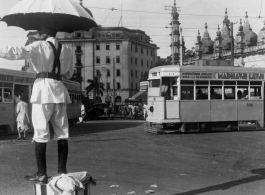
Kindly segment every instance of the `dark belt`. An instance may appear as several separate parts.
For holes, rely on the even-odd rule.
[[[62,76],[60,75],[58,75],[54,73],[46,72],[41,72],[43,73],[38,73],[36,76],[36,78],[48,78],[58,80],[60,81],[62,78]]]

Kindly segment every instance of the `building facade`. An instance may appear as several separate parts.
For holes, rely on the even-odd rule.
[[[217,31],[215,40],[211,41],[209,34],[207,31],[207,24],[205,27],[205,31],[202,40],[199,34],[197,37],[197,41],[196,45],[200,45],[196,49],[197,56],[191,57],[189,56],[184,59],[184,65],[193,65],[196,60],[201,59],[209,60],[221,58],[225,60],[234,60],[234,66],[253,67],[265,67],[265,58],[264,54],[265,50],[265,20],[264,23],[264,27],[260,30],[258,34],[252,31],[248,18],[247,11],[245,15],[244,23],[243,25],[241,19],[238,29],[231,29],[231,23],[228,18],[227,9],[225,15],[223,22],[223,27],[221,32],[218,25],[218,31]],[[231,35],[231,30],[233,30],[233,38]]]

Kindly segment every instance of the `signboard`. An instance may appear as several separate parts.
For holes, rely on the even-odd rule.
[[[23,83],[34,83],[35,79],[35,78],[28,77],[24,77],[12,75],[6,75],[0,74],[0,81],[4,82],[8,82]]]
[[[232,72],[182,72],[181,75],[181,79],[185,79],[200,80],[200,79],[205,80],[213,80],[211,79],[218,80],[264,80],[264,77],[265,79],[264,73],[258,73]]]

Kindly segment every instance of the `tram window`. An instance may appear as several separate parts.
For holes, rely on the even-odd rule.
[[[160,87],[160,79],[153,79],[155,80],[150,80],[150,81],[149,84],[150,82],[150,87]]]
[[[222,99],[222,87],[220,86],[212,86],[210,90],[210,99]]]
[[[194,85],[194,80],[181,80],[181,84],[185,84]]]
[[[193,100],[194,98],[194,87],[192,86],[181,86],[181,99],[184,100]]]
[[[218,81],[212,80],[214,81],[210,81],[210,85],[222,85],[222,81]]]
[[[237,85],[244,85],[248,86],[249,85],[249,81],[237,81]]]
[[[209,81],[196,81],[196,85],[208,85],[209,83]]]
[[[250,89],[250,99],[253,99],[251,100],[256,99],[261,99],[261,87],[253,86],[251,86]]]
[[[260,81],[250,81],[250,85],[262,85],[262,82]]]
[[[199,100],[208,99],[208,87],[206,86],[196,86],[196,100]]]
[[[235,87],[233,86],[228,86],[230,87],[226,86],[224,88],[224,99],[235,99]]]
[[[246,86],[238,86],[237,89],[237,99],[242,99],[240,100],[248,99],[248,87]]]
[[[3,98],[4,102],[11,103],[13,102],[12,89],[10,88],[4,88],[4,100]]]
[[[236,81],[224,81],[224,85],[236,85]]]

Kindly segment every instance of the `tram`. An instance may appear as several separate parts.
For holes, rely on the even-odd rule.
[[[227,130],[239,130],[243,128],[245,124],[251,126],[252,129],[264,128],[264,90],[265,68],[253,68],[235,67],[231,61],[223,60],[197,60],[193,66],[183,66],[171,65],[154,67],[149,71],[148,104],[148,111],[147,124],[145,130],[157,133],[169,130],[185,132],[194,130],[201,131],[210,131],[219,128],[223,128]]]
[[[29,107],[29,114],[31,120],[31,109],[32,107],[30,101],[31,93],[34,81],[35,81],[36,75],[35,73],[31,73],[22,71],[3,69],[0,68],[0,134],[8,134],[16,132],[15,104],[14,101],[14,91],[17,90],[23,92],[24,98],[27,103],[28,103]],[[71,125],[73,121],[77,121],[81,111],[81,102],[80,83],[68,80],[64,80],[62,81],[68,90],[72,103],[67,105],[67,112],[69,123]]]

